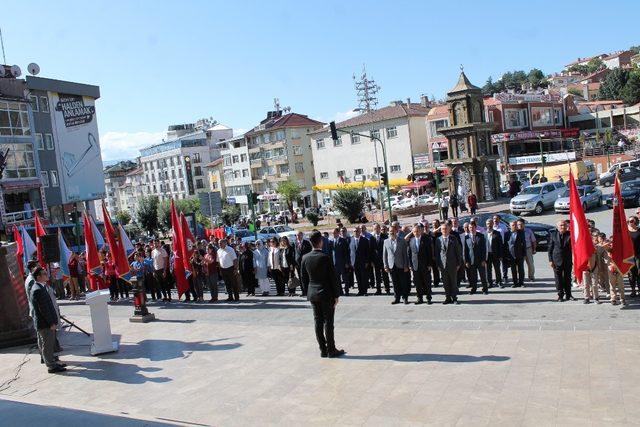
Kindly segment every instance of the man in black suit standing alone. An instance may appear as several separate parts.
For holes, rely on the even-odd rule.
[[[567,224],[564,220],[557,221],[557,232],[551,232],[548,248],[548,255],[550,264],[554,271],[558,296],[557,301],[561,302],[565,300],[574,300],[571,293],[572,252],[570,235]]]
[[[409,261],[413,274],[413,281],[415,286],[418,299],[416,305],[424,303],[424,296],[426,296],[427,304],[432,304],[431,272],[430,272],[433,256],[433,242],[430,236],[424,233],[424,228],[422,224],[418,223],[414,225],[412,233],[413,237],[408,241]]]
[[[457,275],[460,269],[463,264],[462,251],[459,237],[451,234],[451,225],[447,223],[441,224],[441,236],[436,239],[435,244],[435,257],[439,269],[445,292],[445,300],[443,304],[447,304],[458,303],[458,286]]]
[[[304,234],[302,231],[298,231],[296,237],[294,246],[295,250],[295,266],[300,279],[301,275],[300,267],[303,256],[312,251],[312,246],[308,240],[304,238]],[[303,283],[302,290],[302,296],[307,296],[307,288]]]
[[[331,257],[322,252],[323,236],[318,230],[311,234],[310,240],[313,247],[312,251],[304,256],[301,263],[301,269],[302,281],[308,289],[308,299],[312,305],[314,316],[316,337],[321,351],[321,357],[335,358],[344,355],[346,351],[336,349],[334,337],[334,318],[335,308],[338,303],[341,290],[335,271]]]

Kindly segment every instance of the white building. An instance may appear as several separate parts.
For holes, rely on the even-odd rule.
[[[310,133],[316,184],[315,188],[319,204],[329,203],[332,191],[344,186],[363,189],[378,199],[380,173],[384,171],[383,157],[380,145],[367,137],[354,136],[340,132],[339,141],[333,141],[328,126]],[[422,103],[405,103],[397,101],[390,105],[336,124],[338,130],[376,136],[385,144],[388,158],[388,177],[391,186],[400,186],[409,183],[408,176],[415,172],[414,162],[428,157],[426,126],[426,119],[429,109],[425,98]]]
[[[251,176],[248,146],[244,135],[240,135],[218,143],[223,160],[223,179],[227,202],[233,204],[239,205],[243,215],[248,214],[248,195],[251,191],[252,180]]]
[[[106,195],[105,200],[105,204],[110,216],[114,217],[118,210],[122,208],[121,192],[120,190],[127,180],[127,175],[131,172],[139,168],[139,164],[132,161],[121,161],[104,169],[104,179]],[[100,218],[102,217],[101,206],[101,201],[96,201],[96,212],[100,212]]]
[[[117,189],[119,208],[119,210],[128,212],[133,218],[137,213],[139,201],[144,195],[144,176],[142,167],[138,166],[138,167],[128,172],[125,176],[124,183]]]

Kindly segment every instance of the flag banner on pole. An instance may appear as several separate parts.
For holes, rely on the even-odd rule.
[[[105,243],[105,239],[104,238],[98,229],[92,217],[90,221],[93,233],[94,239],[98,249],[99,250],[103,247]]]
[[[569,182],[570,198],[569,202],[570,212],[570,231],[572,244],[573,264],[574,273],[577,280],[581,283],[583,278],[583,272],[589,268],[588,264],[590,258],[595,251],[595,249],[589,229],[578,190],[572,173],[570,170]]]
[[[25,273],[24,250],[23,241],[20,230],[15,226],[13,230],[13,235],[16,246],[16,260],[20,271],[21,277],[25,278]]]
[[[91,217],[86,211],[83,216],[83,229],[85,240],[85,247],[87,263],[87,270],[90,287],[93,291],[103,289],[104,282],[101,278],[102,267],[99,256],[92,225],[93,222]]]
[[[618,171],[615,178],[613,202],[613,222],[611,258],[620,274],[625,275],[634,264],[634,259],[635,253],[633,243],[627,226],[626,215],[624,209],[624,203],[622,198]]]
[[[132,243],[121,224],[118,225],[120,231],[121,239],[123,246],[127,256],[128,258],[135,250],[135,248]]]
[[[69,263],[72,254],[65,241],[59,228],[58,231],[58,243],[60,255],[59,266],[60,264],[60,269],[63,275],[63,279],[67,279],[70,278],[70,274]]]
[[[112,261],[115,266],[116,272],[118,276],[123,278],[130,273],[131,269],[123,245],[122,247],[120,232],[114,228],[105,204],[103,199],[102,209],[103,213],[106,238],[111,256]]]
[[[123,264],[121,267],[123,269],[117,273],[121,276],[120,277],[128,281],[132,276],[132,271],[130,263],[128,262],[128,258],[127,241],[129,246],[131,246],[131,253],[133,253],[133,246],[122,226],[119,223],[118,228],[119,238],[118,247],[119,251],[118,258],[120,260],[125,260],[126,264],[126,268]]]
[[[174,255],[173,267],[176,280],[176,284],[179,298],[188,291],[189,286],[185,271],[183,260],[184,256],[182,252],[182,237],[181,224],[174,205],[173,198],[171,201],[171,215],[172,237],[172,243]]]
[[[192,274],[190,261],[193,254],[195,250],[196,242],[194,237],[190,229],[186,218],[183,213],[180,213],[180,225],[182,234],[181,245],[182,243],[183,262],[187,278]]]
[[[37,248],[24,226],[20,226],[19,228],[22,239],[23,249],[23,255],[24,265],[25,267],[30,259],[31,261],[33,254],[37,252]]]
[[[41,221],[39,215],[37,211],[35,211],[35,219],[34,224],[35,226],[36,244],[37,259],[41,267],[46,267],[46,263],[44,260],[43,248],[41,240],[41,237],[47,234]]]

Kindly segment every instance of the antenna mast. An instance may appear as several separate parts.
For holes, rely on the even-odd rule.
[[[3,40],[2,31],[0,27],[0,45],[2,50],[3,60],[3,64],[7,64],[6,60],[4,44]]]
[[[361,111],[369,112],[377,106],[378,100],[376,96],[380,88],[373,79],[368,79],[365,66],[363,65],[362,73],[359,79],[353,74],[354,85],[356,90],[360,112]]]

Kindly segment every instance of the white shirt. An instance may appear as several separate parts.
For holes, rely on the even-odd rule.
[[[277,270],[281,268],[280,261],[280,249],[277,247],[270,247],[269,249],[268,264],[268,268],[270,269]]]
[[[229,247],[228,245],[223,248],[219,248],[217,251],[217,257],[220,267],[224,269],[228,268],[233,267],[234,261],[238,258],[233,248]]]
[[[153,248],[152,254],[153,266],[155,270],[164,270],[166,267],[166,261],[168,257],[167,252],[162,248]]]

